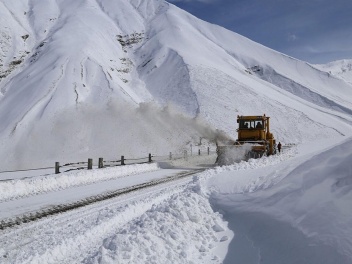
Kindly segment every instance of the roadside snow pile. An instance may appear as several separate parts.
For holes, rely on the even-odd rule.
[[[85,170],[69,172],[56,175],[51,175],[43,177],[37,177],[29,179],[19,179],[0,182],[0,202],[13,199],[34,195],[51,191],[55,191],[65,189],[76,186],[91,184],[99,182],[141,173],[154,171],[160,169],[156,163],[151,164],[143,164],[123,166],[92,170]]]
[[[287,149],[283,152],[279,153],[275,155],[267,156],[263,156],[262,158],[256,159],[250,159],[247,161],[240,161],[240,162],[225,166],[219,166],[204,172],[203,176],[211,177],[221,173],[231,171],[248,170],[266,167],[267,166],[276,165],[295,156],[297,153],[297,148],[293,146],[293,147]]]
[[[221,263],[226,254],[228,246],[234,234],[227,227],[227,223],[222,219],[222,215],[213,211],[207,198],[201,191],[198,176],[163,186],[154,186],[155,189],[141,190],[136,193],[131,193],[99,203],[95,203],[79,209],[68,212],[57,217],[52,217],[40,220],[32,226],[27,226],[24,236],[20,234],[14,236],[12,231],[2,234],[0,241],[0,262],[23,263],[82,263],[93,264],[126,263],[171,263]]]
[[[208,181],[208,187],[213,191],[211,197],[214,207],[223,212],[230,228],[235,231],[236,235],[230,245],[229,254],[224,263],[237,263],[232,261],[235,256],[239,263],[257,263],[259,256],[262,264],[277,263],[289,263],[332,264],[336,263],[345,264],[352,263],[352,161],[352,138],[342,144],[312,157],[306,161],[298,163],[293,158],[290,163],[285,162],[270,170],[254,170],[255,174],[264,175],[268,181],[280,174],[280,181],[269,188],[255,188],[253,192],[238,193],[236,188],[230,193],[231,187],[242,183],[242,177],[226,177],[226,184],[216,184],[221,181]]]
[[[83,263],[170,263],[221,263],[222,259],[225,255],[227,246],[233,235],[227,228],[221,216],[213,211],[207,198],[198,192],[197,182],[182,192],[173,195],[163,202],[159,204],[154,204],[152,208],[139,217],[131,221],[114,235],[105,239],[103,244],[97,253],[93,256],[84,260]],[[217,247],[221,247],[223,251],[216,251]]]

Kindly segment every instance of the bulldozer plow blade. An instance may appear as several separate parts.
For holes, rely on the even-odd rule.
[[[251,158],[254,159],[261,158],[264,154],[264,152],[260,152],[251,150],[251,151],[248,152],[246,156],[246,160],[251,159]]]

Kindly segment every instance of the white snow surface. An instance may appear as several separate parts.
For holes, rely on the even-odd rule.
[[[352,142],[351,138],[336,146],[302,159],[298,157],[303,154],[302,150],[297,150],[297,157],[288,161],[280,162],[279,166],[275,166],[271,169],[244,173],[243,177],[232,172],[223,173],[218,177],[210,177],[206,185],[209,191],[215,208],[226,212],[226,220],[231,222],[238,239],[233,241],[224,263],[350,263],[352,259],[352,224],[351,220],[352,176],[351,156]]]
[[[331,62],[326,64],[314,65],[317,68],[328,73],[340,78],[344,79],[347,83],[352,83],[352,60],[350,59],[346,59],[344,60],[340,60]]]
[[[247,263],[350,263],[352,259],[351,196],[351,162],[352,137],[344,140],[338,139],[326,141],[324,145],[319,141],[284,148],[280,154],[221,167],[211,168],[190,177],[90,205],[80,209],[44,219],[0,232],[0,259],[2,263]],[[196,157],[183,161],[184,166],[191,163],[195,164]],[[118,170],[108,169],[105,173],[118,174]],[[132,183],[137,183],[135,176],[128,176],[124,181],[131,177]],[[92,178],[99,176],[98,172],[90,171]],[[165,175],[169,169],[160,169],[158,173],[164,171]],[[206,159],[202,157],[199,161],[203,164]],[[140,173],[141,178],[145,178],[144,173]]]
[[[235,33],[200,20],[169,3],[161,0],[87,0],[76,2],[64,0],[49,0],[45,2],[30,0],[20,1],[0,0],[0,138],[2,169],[22,169],[46,166],[55,162],[75,162],[98,156],[108,159],[121,155],[137,157],[150,153],[161,155],[183,150],[186,145],[198,143],[200,137],[213,141],[221,130],[230,138],[235,138],[237,126],[234,121],[237,115],[266,115],[272,117],[271,127],[278,140],[290,143],[308,142],[316,137],[329,138],[347,134],[351,128],[352,86],[349,82],[317,69],[311,65],[267,48]]]
[[[143,172],[155,171],[155,170],[159,169],[157,163],[146,164],[123,166],[116,168],[106,168],[103,170],[95,170],[91,172],[87,170],[69,172],[62,174],[41,176],[32,178],[16,179],[4,181],[0,181],[0,202],[8,200],[16,199],[27,196],[48,192],[53,192],[59,190],[66,189],[71,187],[89,184],[93,184],[101,181],[105,181],[123,177],[129,176]]]
[[[155,157],[187,152],[186,158],[154,164],[30,177],[26,172],[1,174],[0,195],[1,221],[10,219],[50,207],[161,178],[175,176],[186,171],[195,175],[134,192],[0,231],[0,263],[265,263],[352,264],[352,166],[352,90],[349,61],[335,62],[325,66],[311,65],[267,48],[237,34],[203,21],[162,0],[87,0],[81,1],[55,0],[26,0],[20,1],[0,0],[0,171],[48,167],[58,160],[61,164],[101,157],[107,160],[125,155],[126,159],[144,157],[151,152]],[[271,117],[271,131],[284,147],[277,155],[215,168],[213,157],[194,157],[198,148],[204,150],[216,140],[236,137],[236,115],[264,115]]]

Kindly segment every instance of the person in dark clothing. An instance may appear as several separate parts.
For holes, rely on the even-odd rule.
[[[280,143],[279,141],[278,148],[279,154],[281,151],[281,141]]]

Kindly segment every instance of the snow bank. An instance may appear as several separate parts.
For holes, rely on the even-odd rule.
[[[259,257],[262,263],[278,263],[281,259],[285,263],[345,263],[352,263],[352,212],[351,208],[352,192],[352,167],[351,160],[352,138],[342,144],[312,157],[304,162],[297,163],[295,159],[279,164],[270,170],[255,170],[256,178],[261,180],[251,182],[251,189],[243,184],[242,193],[238,189],[229,187],[241,184],[242,179],[233,173],[233,178],[225,177],[226,185],[214,180],[207,182],[212,201],[215,208],[223,211],[231,229],[235,231],[236,237],[231,243],[229,252],[235,252],[240,263],[255,263]],[[230,254],[223,263],[238,263],[232,261],[235,256]],[[274,184],[262,187],[263,182],[270,182]],[[248,261],[250,255],[256,256],[256,260]],[[247,252],[243,248],[245,243],[248,243]]]
[[[98,251],[94,253],[82,262],[91,264],[96,263],[221,263],[226,256],[228,245],[233,237],[233,233],[228,228],[221,215],[213,210],[209,201],[208,191],[205,187],[204,183],[207,179],[219,176],[222,172],[252,170],[278,164],[293,157],[297,149],[293,147],[278,155],[242,162],[228,166],[218,167],[206,171],[194,177],[192,182],[182,191],[174,194],[163,201],[152,205],[152,207],[140,216],[127,223],[124,227],[120,229],[113,235],[105,239]],[[189,157],[189,161],[183,161],[184,165],[197,157]],[[205,155],[207,159],[212,158]]]
[[[220,214],[213,211],[207,197],[201,190],[198,177],[194,177],[142,190],[81,208],[66,213],[59,216],[53,216],[28,225],[25,233],[14,236],[9,232],[7,236],[2,234],[0,241],[0,262],[9,260],[13,263],[105,263],[221,263],[226,254],[228,245],[234,235],[227,227]],[[30,238],[30,244],[26,240]]]
[[[231,164],[233,165],[221,166],[215,167],[214,169],[210,169],[206,171],[202,174],[203,177],[208,178],[227,172],[243,170],[250,170],[276,165],[295,156],[297,153],[297,148],[293,146],[293,147],[290,148],[285,150],[286,151],[275,155],[267,156],[263,156],[262,158],[256,159],[250,159],[247,161],[241,161],[237,163]]]
[[[216,248],[220,246],[226,248],[230,238],[232,237],[232,232],[229,232],[220,215],[212,210],[208,200],[205,196],[198,192],[197,183],[193,187],[187,188],[182,192],[173,195],[163,202],[159,204],[155,204],[147,211],[139,217],[135,219],[119,230],[112,236],[105,239],[98,252],[89,258],[85,259],[84,263],[184,263],[220,263],[223,257],[225,252],[216,252]]]
[[[226,256],[228,244],[233,237],[233,233],[228,228],[221,215],[213,210],[210,204],[207,190],[204,183],[207,179],[218,176],[224,172],[231,171],[252,170],[278,164],[293,157],[296,153],[297,148],[293,147],[280,154],[259,159],[251,159],[247,162],[242,162],[227,166],[210,169],[194,177],[192,183],[180,193],[174,194],[163,202],[154,205],[147,211],[139,217],[130,222],[115,234],[105,239],[99,250],[90,257],[85,259],[84,263],[200,263],[221,263]],[[183,161],[182,166],[196,157],[189,157],[189,161]],[[213,158],[205,155],[206,159]]]
[[[15,199],[22,197],[34,195],[51,191],[55,191],[81,185],[92,184],[97,182],[104,181],[140,173],[154,171],[160,169],[156,163],[150,164],[143,164],[123,166],[93,170],[85,170],[69,172],[56,175],[51,175],[43,177],[39,177],[28,179],[19,179],[0,182],[0,201]]]

